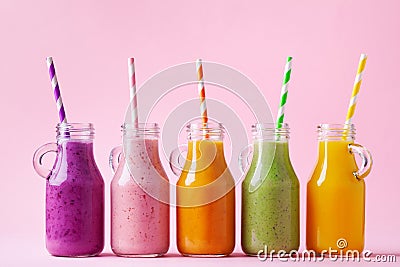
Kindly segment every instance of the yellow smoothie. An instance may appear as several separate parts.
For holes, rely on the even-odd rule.
[[[330,248],[336,250],[358,250],[360,253],[364,247],[364,224],[365,220],[364,216],[365,202],[365,184],[363,179],[358,179],[352,174],[358,170],[355,160],[354,155],[349,152],[348,146],[352,141],[337,140],[335,141],[319,141],[319,158],[313,174],[307,186],[307,228],[306,243],[307,249],[315,251],[319,253]],[[346,239],[347,245],[343,242],[338,245],[338,239]]]

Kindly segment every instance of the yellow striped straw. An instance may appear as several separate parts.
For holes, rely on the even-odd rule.
[[[361,54],[360,58],[356,77],[354,82],[352,94],[349,105],[348,111],[347,113],[345,125],[348,126],[352,123],[352,118],[353,118],[357,102],[357,98],[360,88],[362,80],[362,78],[364,70],[366,64],[367,56],[366,54]]]

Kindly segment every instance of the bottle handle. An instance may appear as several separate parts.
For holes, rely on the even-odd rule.
[[[34,153],[33,158],[33,166],[35,170],[41,177],[45,178],[49,178],[52,172],[52,170],[47,168],[48,167],[43,166],[43,161],[42,163],[43,158],[47,153],[51,152],[58,153],[58,145],[55,143],[47,143],[38,148]]]
[[[250,144],[246,146],[240,151],[238,159],[239,167],[242,174],[246,173],[245,172],[245,171],[251,162],[251,160],[249,160],[249,158],[252,154],[253,152],[253,148],[252,144]]]
[[[362,166],[355,172],[352,174],[358,179],[362,179],[366,177],[370,172],[372,167],[372,163],[373,163],[371,154],[368,149],[358,144],[349,144],[349,152],[352,154],[356,153],[357,155],[361,157],[362,161]]]
[[[186,161],[186,157],[182,156],[182,152],[183,153],[188,151],[188,146],[184,144],[182,145],[180,145],[172,151],[170,155],[169,160],[170,167],[173,173],[177,176],[179,176],[184,168],[184,166]]]
[[[122,153],[123,153],[122,145],[120,145],[113,148],[110,153],[109,160],[109,164],[113,174],[115,174],[116,171],[120,162]]]

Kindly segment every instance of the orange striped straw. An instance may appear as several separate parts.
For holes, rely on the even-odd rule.
[[[203,75],[202,59],[197,59],[196,62],[196,66],[198,81],[198,91],[200,99],[200,107],[201,117],[203,124],[207,124],[208,120],[207,111],[206,101],[205,94],[205,89]]]

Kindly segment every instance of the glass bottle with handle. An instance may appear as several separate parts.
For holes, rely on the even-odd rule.
[[[180,253],[186,256],[203,256],[216,257],[229,255],[233,251],[235,244],[235,182],[227,166],[224,155],[223,142],[224,129],[221,123],[207,122],[209,123],[192,123],[187,126],[188,140],[186,160],[182,169],[179,161],[181,153],[178,148],[172,152],[170,159],[171,167],[175,174],[180,175],[176,189],[177,211],[177,246]]]
[[[125,151],[122,146],[115,147],[110,153],[110,166],[115,174],[111,183],[111,248],[116,255],[128,257],[154,257],[163,255],[168,251],[169,245],[169,181],[161,163],[158,144],[159,136],[159,126],[155,123],[139,123],[137,128],[132,124],[124,124],[122,128]]]
[[[277,253],[282,250],[288,253],[299,248],[299,182],[291,163],[289,155],[289,148],[288,144],[289,136],[289,128],[288,124],[284,124],[278,129],[274,123],[264,124],[259,123],[252,126],[253,142],[251,148],[253,155],[251,163],[246,175],[242,183],[242,215],[241,220],[242,228],[241,232],[242,238],[242,250],[248,255],[256,255],[262,250],[264,254],[270,254],[273,250]],[[239,157],[239,162],[243,172],[247,168],[246,163],[249,153],[249,149],[244,149]]]
[[[57,125],[57,143],[49,143],[39,148],[35,153],[33,159],[34,168],[38,174],[46,179],[46,247],[50,254],[57,256],[81,257],[98,255],[103,250],[104,244],[104,182],[95,162],[93,150],[94,129],[92,123],[64,123]],[[55,163],[51,170],[43,166],[43,156],[51,152],[57,154]]]
[[[307,207],[306,244],[307,248],[321,254],[325,250],[347,251],[352,250],[362,251],[364,247],[365,201],[365,184],[364,179],[370,172],[372,165],[372,158],[370,152],[362,146],[354,143],[355,137],[355,129],[354,125],[333,124],[320,124],[318,128],[319,154],[317,163],[313,173],[307,185]],[[359,155],[362,160],[362,166],[358,167],[353,154]]]

